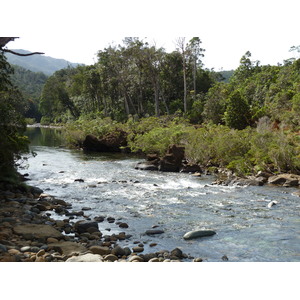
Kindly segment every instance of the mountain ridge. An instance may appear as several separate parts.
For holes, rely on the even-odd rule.
[[[55,72],[61,69],[68,67],[68,66],[75,67],[79,65],[85,65],[83,64],[70,62],[64,59],[52,58],[54,57],[43,55],[21,56],[19,56],[9,53],[5,53],[6,56],[9,63],[12,64],[17,65],[34,72],[41,72],[47,75],[51,75]],[[25,54],[31,53],[30,51],[22,49],[12,49],[13,51],[18,53]]]

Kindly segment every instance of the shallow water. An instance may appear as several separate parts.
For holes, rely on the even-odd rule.
[[[219,186],[210,184],[215,180],[213,176],[194,177],[188,174],[178,173],[166,173],[135,170],[134,165],[142,159],[122,154],[85,153],[61,147],[60,131],[52,129],[29,128],[29,135],[32,141],[31,148],[37,155],[28,159],[29,167],[21,172],[30,174],[30,184],[40,187],[47,193],[72,203],[73,210],[77,211],[84,207],[93,208],[84,213],[92,218],[96,216],[112,216],[129,224],[129,229],[121,229],[115,224],[99,223],[99,228],[105,235],[106,229],[111,228],[110,234],[123,231],[134,236],[128,241],[123,241],[120,245],[132,247],[135,240],[146,242],[145,253],[164,249],[169,250],[179,247],[184,253],[210,261],[222,261],[222,256],[226,255],[230,261],[300,261],[300,198],[292,195],[297,188]],[[211,229],[217,232],[215,236],[186,241],[182,237],[186,232],[199,229]],[[153,225],[157,225],[166,232],[152,237],[144,235],[145,230],[151,229]],[[278,204],[269,209],[266,204],[275,199]],[[156,247],[146,247],[152,242],[158,243]],[[75,179],[83,179],[85,182],[74,182]]]

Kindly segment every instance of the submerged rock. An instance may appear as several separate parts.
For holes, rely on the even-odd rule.
[[[162,230],[156,229],[152,229],[154,230],[148,230],[145,232],[147,236],[148,235],[161,234],[165,232]]]
[[[216,234],[216,232],[212,230],[198,230],[196,231],[191,231],[186,233],[183,237],[186,241],[187,240],[193,239],[201,237],[211,236]]]

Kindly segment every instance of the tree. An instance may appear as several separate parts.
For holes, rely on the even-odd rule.
[[[225,114],[224,114],[226,125],[232,128],[237,129],[243,129],[247,127],[250,123],[250,110],[249,106],[241,94],[239,90],[235,90],[229,97],[227,100],[227,106]]]
[[[193,37],[189,42],[188,46],[186,47],[190,50],[189,51],[191,57],[193,68],[193,86],[194,96],[194,100],[196,100],[197,90],[197,84],[196,86],[197,78],[197,71],[199,64],[201,67],[202,63],[199,57],[204,57],[203,51],[204,52],[205,50],[200,47],[201,43],[201,41],[199,37]]]
[[[26,128],[25,121],[23,117],[23,113],[24,103],[20,93],[13,85],[10,79],[10,74],[12,74],[13,70],[6,60],[2,48],[4,43],[1,37],[0,42],[1,45],[0,50],[0,137],[1,135],[0,144],[0,181],[17,181],[17,178],[16,161],[20,158],[22,153],[28,151],[28,139],[23,134]]]
[[[187,80],[186,76],[187,70],[187,61],[186,63],[187,56],[186,49],[187,45],[185,43],[185,37],[179,37],[176,42],[178,47],[179,52],[181,53],[182,59],[183,80],[184,88],[183,100],[184,106],[184,111],[186,114],[187,110]]]

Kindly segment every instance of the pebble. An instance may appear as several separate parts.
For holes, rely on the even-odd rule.
[[[144,250],[144,248],[139,246],[138,247],[134,247],[132,248],[133,252],[143,252]]]
[[[149,262],[159,262],[159,258],[155,257],[155,258],[150,259]]]
[[[132,255],[134,256],[129,257],[128,261],[131,262],[143,262],[144,261],[142,257],[141,259],[141,257],[137,255]]]
[[[30,251],[31,247],[29,246],[25,246],[21,248],[20,251],[22,252],[26,252]]]
[[[38,251],[36,255],[38,257],[45,255],[46,253],[44,249],[43,249],[39,251]]]
[[[129,227],[127,223],[120,223],[119,226],[121,228],[128,228]]]
[[[107,254],[109,255],[104,256],[104,260],[107,261],[113,262],[119,259],[118,258],[116,255],[112,254]]]
[[[16,249],[9,249],[8,252],[9,254],[14,255],[19,255],[20,253],[20,251]]]
[[[193,262],[203,262],[203,259],[201,258],[194,258]]]
[[[124,254],[125,256],[125,251],[122,247],[118,246],[116,246],[116,247],[112,249],[111,253],[119,257],[123,256]]]

